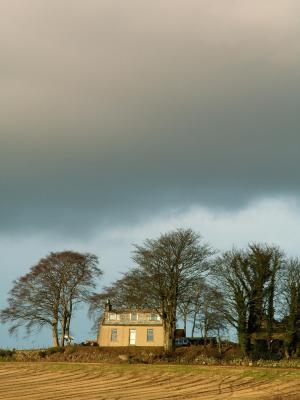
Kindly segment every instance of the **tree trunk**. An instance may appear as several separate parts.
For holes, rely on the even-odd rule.
[[[175,325],[173,321],[165,321],[164,324],[164,349],[167,351],[174,351],[175,349]]]
[[[57,330],[58,326],[57,322],[53,322],[55,323],[52,323],[52,335],[53,343],[53,347],[59,347],[58,328]]]
[[[174,334],[172,326],[171,325],[173,324],[166,324],[165,330],[164,347],[166,351],[174,351],[175,349],[175,341]]]
[[[222,353],[222,345],[220,331],[218,328],[217,333],[218,343],[218,347],[219,355],[223,354]]]
[[[66,330],[66,326],[67,320],[65,315],[63,315],[61,323],[61,347],[64,347],[65,343]]]
[[[238,339],[241,351],[242,352],[244,356],[249,355],[250,339],[248,333],[244,331],[240,331],[239,333],[238,331]]]
[[[197,313],[195,312],[193,316],[192,328],[191,335],[193,339],[194,335],[196,325],[196,321]]]
[[[245,309],[244,311],[241,307],[238,311],[239,311],[238,322],[237,330],[238,336],[238,341],[242,352],[244,356],[248,355],[249,354],[250,340],[250,335],[248,334],[247,325],[247,321]]]
[[[66,319],[66,334],[69,338],[70,336],[70,326],[72,314],[72,310],[73,306],[72,305],[72,301],[70,301],[68,315]]]
[[[208,329],[207,322],[205,319],[204,326],[204,348],[206,348],[207,343]]]
[[[187,333],[186,334],[187,330],[187,315],[185,315],[184,318],[184,327],[185,337]]]
[[[70,316],[68,316],[66,323],[66,328],[65,333],[68,338],[70,338]]]
[[[273,275],[270,285],[269,289],[268,304],[267,326],[267,342],[268,350],[271,354],[271,347],[273,331],[274,308],[274,302],[275,282],[275,275]]]

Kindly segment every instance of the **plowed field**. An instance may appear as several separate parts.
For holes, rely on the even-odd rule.
[[[111,400],[129,399],[133,400],[168,399],[202,399],[238,399],[242,400],[259,399],[300,399],[300,370],[289,370],[228,367],[167,366],[78,364],[38,363],[34,364],[0,363],[0,400],[7,400],[46,400],[71,399],[94,400],[106,399]]]

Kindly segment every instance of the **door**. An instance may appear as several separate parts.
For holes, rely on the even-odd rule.
[[[136,343],[136,330],[134,329],[130,329],[129,334],[129,344],[131,345],[135,345]]]

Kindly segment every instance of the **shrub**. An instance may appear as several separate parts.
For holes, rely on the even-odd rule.
[[[8,360],[12,359],[15,354],[15,351],[14,350],[10,350],[0,349],[0,359],[7,361]]]

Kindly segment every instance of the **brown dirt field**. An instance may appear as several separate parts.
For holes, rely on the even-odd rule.
[[[295,399],[300,399],[300,370],[270,368],[210,367],[164,365],[160,366],[142,365],[75,364],[57,363],[15,363],[0,363],[0,400],[52,400],[67,399],[98,400],[102,399],[113,400],[128,399],[132,400],[177,399],[201,400],[216,399],[236,399],[243,400],[264,399],[268,400]]]

